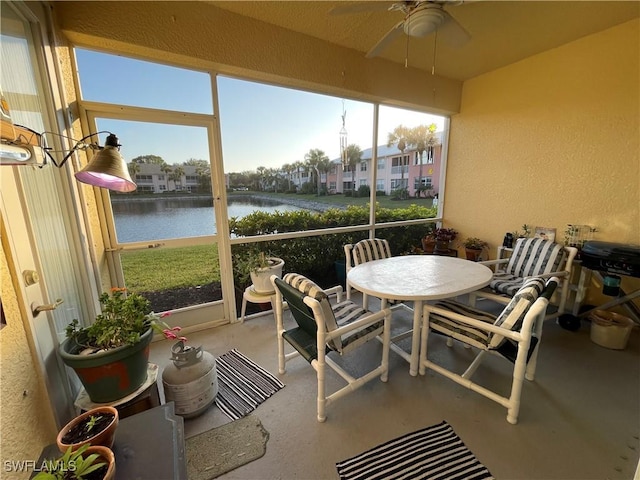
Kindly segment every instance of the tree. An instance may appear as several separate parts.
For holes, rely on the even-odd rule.
[[[130,161],[134,163],[147,164],[154,164],[161,165],[167,162],[161,157],[156,155],[143,155],[141,156],[136,157]]]
[[[200,193],[211,193],[211,172],[209,167],[197,166],[196,169],[196,174],[198,178],[198,189]]]
[[[301,173],[304,169],[304,164],[303,162],[298,160],[292,164],[292,166],[297,173],[297,180],[298,186],[302,185],[301,184]]]
[[[176,166],[173,171],[169,177],[169,179],[174,181],[174,184],[177,184],[177,182],[180,182],[180,190],[182,190],[182,178],[185,174],[184,169],[180,166]]]
[[[356,187],[355,182],[355,173],[356,167],[362,160],[362,152],[359,146],[355,144],[349,144],[346,149],[346,154],[347,164],[352,174],[353,187],[351,188],[355,191]]]
[[[286,173],[287,177],[287,191],[291,191],[291,174],[295,171],[296,167],[294,165],[287,163],[285,163],[282,167],[282,171]]]
[[[417,196],[420,197],[421,192],[425,189],[422,184],[422,179],[423,173],[422,169],[423,165],[423,156],[425,152],[430,152],[433,156],[433,150],[438,141],[436,135],[437,125],[433,123],[427,126],[425,125],[420,125],[410,130],[408,145],[414,147],[419,155],[419,174],[420,184],[417,190]]]
[[[318,149],[311,149],[305,156],[305,160],[307,164],[311,171],[312,177],[315,173],[316,179],[317,190],[318,195],[320,191],[320,184],[319,165],[326,160],[328,163],[329,159],[326,154],[322,150]]]
[[[402,189],[405,190],[404,185],[404,152],[411,140],[411,129],[399,124],[393,131],[388,134],[388,139],[387,146],[390,147],[395,144],[402,154],[400,160]],[[400,192],[399,198],[406,199],[408,192]]]

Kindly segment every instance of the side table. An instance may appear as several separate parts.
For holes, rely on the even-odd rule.
[[[270,303],[273,307],[273,301],[275,296],[275,292],[268,294],[261,294],[256,292],[253,288],[253,286],[248,286],[245,290],[243,294],[243,298],[242,302],[240,322],[243,323],[245,318],[247,302],[256,303]],[[264,313],[270,313],[272,309]]]
[[[161,404],[157,383],[158,365],[149,363],[147,373],[147,379],[136,391],[127,396],[113,402],[105,403],[98,403],[92,402],[84,388],[80,392],[74,403],[74,405],[84,412],[99,406],[110,406],[115,407],[118,411],[120,419],[136,414],[157,406]]]

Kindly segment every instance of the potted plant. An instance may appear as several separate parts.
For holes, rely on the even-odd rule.
[[[282,276],[284,261],[280,258],[272,256],[262,251],[258,252],[254,251],[242,257],[236,257],[236,267],[240,273],[239,278],[241,283],[245,285],[250,277],[252,282],[254,291],[259,294],[266,295],[274,292],[273,286],[270,281],[271,275]]]
[[[467,260],[478,261],[484,248],[488,247],[488,243],[476,237],[468,237],[463,243]]]
[[[422,245],[422,250],[426,253],[433,253],[435,249],[436,243],[436,238],[435,231],[431,225],[426,235],[422,237],[421,241]]]
[[[435,249],[435,253],[441,253],[448,252],[450,249],[451,242],[457,237],[458,233],[455,229],[449,228],[437,228],[434,233],[436,241]]]
[[[115,455],[109,448],[102,446],[91,446],[87,444],[75,450],[69,447],[59,459],[45,461],[44,469],[33,477],[34,480],[113,480],[115,477]]]
[[[66,452],[69,448],[76,450],[86,444],[95,446],[99,445],[111,448],[115,438],[115,434],[119,419],[119,415],[116,408],[109,406],[101,406],[90,410],[76,417],[66,424],[59,432],[56,439],[56,444],[62,453]]]
[[[64,363],[76,372],[92,402],[99,403],[108,403],[124,397],[136,391],[146,381],[149,350],[149,345],[153,336],[154,329],[168,336],[176,337],[173,332],[180,328],[169,329],[167,325],[160,320],[160,316],[151,312],[150,301],[135,293],[127,294],[125,288],[112,288],[111,294],[103,293],[100,297],[102,311],[90,326],[80,328],[77,319],[67,326],[66,331],[67,338],[60,346],[58,351]]]

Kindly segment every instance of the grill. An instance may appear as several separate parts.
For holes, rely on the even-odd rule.
[[[582,265],[589,269],[608,273],[635,277],[640,278],[640,245],[624,244],[596,241],[589,241],[584,243],[581,254]]]
[[[581,253],[582,266],[594,271],[595,275],[603,282],[603,293],[618,297],[596,308],[603,310],[619,305],[624,306],[636,323],[640,324],[640,310],[632,300],[640,296],[640,289],[627,293],[618,287],[620,279],[616,276],[614,283],[613,293],[606,291],[610,288],[607,283],[613,274],[640,278],[640,245],[624,244],[596,241],[589,241],[584,244]],[[580,313],[579,317],[584,317],[596,309],[593,309]],[[599,272],[605,273],[604,280]]]

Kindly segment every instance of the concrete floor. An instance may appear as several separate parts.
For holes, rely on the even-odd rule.
[[[446,420],[480,461],[499,479],[632,479],[638,465],[640,446],[640,330],[635,327],[626,350],[608,350],[590,341],[588,321],[576,332],[566,331],[551,320],[545,323],[535,382],[525,382],[518,425],[506,422],[506,408],[432,371],[421,377],[410,377],[407,363],[395,353],[391,352],[389,380],[386,384],[375,380],[329,406],[325,423],[316,422],[316,379],[314,370],[301,358],[289,361],[285,375],[278,375],[274,320],[272,315],[262,315],[237,323],[189,335],[189,345],[199,345],[217,357],[234,347],[280,378],[286,386],[254,411],[270,435],[266,455],[219,478],[224,479],[337,479],[335,463],[396,437]],[[490,356],[473,378],[506,393],[510,383],[509,362]],[[465,365],[460,361],[471,357],[471,352],[458,345],[448,349],[443,339],[434,335],[430,340],[430,357],[452,366]],[[185,433],[188,437],[230,421],[213,405],[199,417],[185,420]],[[378,360],[382,345],[374,341],[364,347],[362,353],[344,359],[344,365],[359,371]],[[150,361],[163,366],[169,364],[170,344],[163,341],[152,344]],[[327,392],[344,383],[328,368]],[[410,317],[399,309],[394,314],[394,325],[399,326]]]

